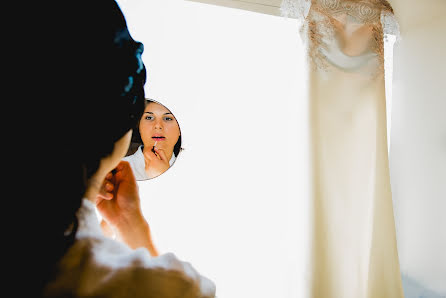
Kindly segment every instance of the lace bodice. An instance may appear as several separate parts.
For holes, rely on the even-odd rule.
[[[308,54],[311,59],[313,66],[319,69],[329,70],[335,68],[350,72],[355,71],[362,71],[374,74],[384,72],[384,40],[388,34],[399,36],[397,23],[394,17],[391,5],[384,0],[283,0],[281,8],[282,15],[286,17],[292,17],[300,19],[302,23],[301,31],[302,37],[308,48]]]
[[[313,2],[319,9],[326,13],[333,15],[335,15],[339,13],[343,14],[344,13],[365,24],[379,22],[381,13],[383,11],[388,11],[393,13],[392,8],[388,2],[384,0],[366,0],[368,1],[360,0],[318,0]]]

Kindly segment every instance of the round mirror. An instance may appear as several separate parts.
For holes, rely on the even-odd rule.
[[[168,108],[156,100],[150,99],[146,99],[144,112],[142,116],[139,120],[137,126],[133,131],[131,144],[127,153],[123,160],[128,161],[132,169],[137,181],[151,179],[157,177],[167,171],[173,165],[181,150],[181,133],[179,125],[175,117]]]

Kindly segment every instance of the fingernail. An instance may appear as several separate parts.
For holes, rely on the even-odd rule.
[[[106,186],[106,190],[110,191],[113,190],[114,187],[113,184],[109,183],[106,183],[105,188]]]

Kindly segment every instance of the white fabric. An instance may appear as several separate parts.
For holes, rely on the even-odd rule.
[[[202,298],[215,297],[216,288],[213,282],[202,276],[188,263],[180,261],[173,253],[167,253],[157,257],[151,257],[148,251],[143,248],[133,250],[121,243],[105,237],[101,232],[94,205],[85,198],[78,213],[79,225],[75,243],[61,260],[58,269],[57,278],[48,284],[46,288],[45,297],[145,297],[168,298],[179,297]]]
[[[394,14],[389,12],[390,11],[383,11],[381,14],[381,21],[383,28],[384,38],[385,38],[389,35],[391,35],[395,37],[396,42],[400,41],[401,38],[399,24],[397,20],[396,19]]]
[[[281,15],[285,17],[291,17],[296,18],[302,22],[304,21],[308,14],[311,6],[311,0],[283,0],[280,7]]]
[[[124,161],[128,161],[132,169],[135,176],[135,179],[139,181],[144,180],[150,179],[145,171],[145,164],[144,155],[142,149],[142,145],[138,147],[138,149],[131,155],[127,156],[123,158]],[[169,165],[172,166],[176,159],[175,154],[172,154],[172,156],[169,162]]]
[[[394,59],[392,117],[392,140],[390,148],[392,186],[394,199],[398,246],[405,298],[446,298],[446,118],[446,0],[391,0],[401,30],[401,41],[395,45]]]
[[[384,32],[381,20],[383,13],[391,13],[391,8],[385,1],[373,0],[356,1],[348,0],[313,0],[309,12],[302,24],[301,35],[307,47],[310,118],[312,153],[312,229],[311,255],[309,265],[310,298],[402,298],[403,294],[398,260],[388,162],[387,147],[386,105],[384,71]]]

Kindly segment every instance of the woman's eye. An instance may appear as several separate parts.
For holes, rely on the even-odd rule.
[[[147,116],[146,115],[145,120],[152,120],[155,118],[152,116]]]
[[[171,121],[174,119],[171,117],[165,117],[164,120],[167,121]]]

